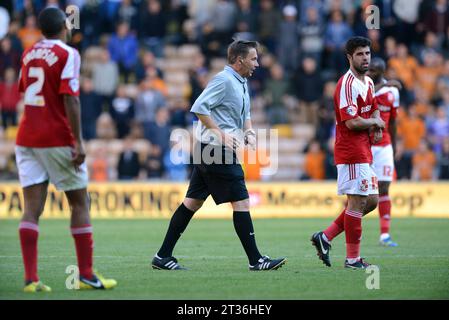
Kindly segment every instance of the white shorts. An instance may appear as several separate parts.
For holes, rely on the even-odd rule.
[[[393,181],[394,166],[394,162],[393,149],[391,144],[384,146],[373,146],[371,147],[373,158],[373,168],[379,181]]]
[[[377,178],[373,169],[368,163],[361,163],[357,164],[337,164],[338,178],[337,180],[338,184],[338,195],[360,195],[367,196],[373,194],[378,194]]]
[[[17,146],[15,148],[17,166],[19,174],[19,179],[22,187],[26,187],[44,182],[49,180],[59,190],[65,191],[82,189],[87,187],[88,183],[88,178],[87,167],[85,161],[79,168],[79,172],[75,171],[74,165],[71,162],[72,155],[71,153],[72,147],[33,148]]]

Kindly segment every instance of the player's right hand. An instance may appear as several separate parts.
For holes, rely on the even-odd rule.
[[[380,129],[384,129],[385,127],[385,122],[380,118],[375,118],[375,126]]]
[[[76,171],[80,170],[79,169],[79,167],[85,160],[86,155],[84,147],[82,142],[79,142],[75,143],[75,146],[72,151],[72,162],[74,166]]]

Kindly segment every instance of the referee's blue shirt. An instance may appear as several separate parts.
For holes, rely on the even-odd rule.
[[[237,138],[242,139],[242,133],[245,121],[250,119],[250,97],[247,84],[247,79],[238,74],[233,68],[227,65],[224,69],[212,78],[205,89],[196,100],[191,109],[191,112],[200,114],[210,116],[220,129],[227,133],[233,135]],[[201,137],[200,141],[204,143],[219,144],[217,138],[213,136],[205,126],[199,121],[196,130],[197,139]]]

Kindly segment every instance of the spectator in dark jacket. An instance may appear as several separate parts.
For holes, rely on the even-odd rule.
[[[254,34],[257,30],[257,15],[251,6],[251,0],[238,0],[237,3],[238,7],[236,17],[236,21],[237,29],[241,30],[245,30],[247,32]]]
[[[133,0],[123,0],[118,10],[118,20],[127,22],[130,27],[130,31],[136,32],[138,28],[138,11],[135,5],[133,5]]]
[[[266,102],[266,117],[269,121],[271,125],[282,124],[288,123],[288,111],[286,107],[285,100],[286,100],[289,87],[289,82],[284,76],[284,71],[281,65],[276,63],[270,68],[271,78],[267,80],[266,87],[264,91],[264,95]]]
[[[122,153],[120,154],[117,171],[118,171],[118,176],[119,180],[130,180],[138,178],[141,166],[139,160],[139,156],[137,152],[133,150],[133,142],[132,138],[128,137],[123,142],[124,149]]]
[[[276,52],[277,44],[277,37],[279,33],[279,28],[282,18],[281,14],[278,8],[274,4],[273,0],[260,0],[260,9],[258,17],[258,36],[261,42],[267,47],[270,52]]]
[[[120,85],[117,89],[116,95],[112,102],[112,106],[110,110],[112,118],[113,118],[116,124],[118,137],[120,139],[128,135],[130,131],[130,124],[134,116],[134,109],[133,100],[127,95],[126,91],[126,87],[124,85]]]
[[[97,19],[101,20],[101,25],[100,25],[102,33],[109,33],[113,32],[115,23],[117,20],[118,11],[120,6],[120,2],[115,0],[102,0],[99,5],[99,9]]]
[[[162,163],[161,149],[156,145],[152,145],[150,152],[146,160],[145,167],[147,174],[147,178],[150,179],[158,179],[162,178],[162,177],[164,170]]]
[[[394,153],[395,161],[395,167],[397,176],[397,180],[408,179],[412,178],[411,177],[412,167],[412,162],[411,157],[409,153],[405,152],[404,148],[404,144],[402,140],[398,139],[396,142],[395,155]]]
[[[313,58],[307,57],[302,60],[301,66],[296,73],[291,84],[295,94],[299,101],[303,121],[316,125],[318,124],[318,104],[323,92],[323,83],[321,75],[317,67],[316,61]]]
[[[156,68],[158,77],[162,79],[164,74],[163,74],[162,70],[157,67],[156,64],[156,59],[154,55],[151,51],[147,50],[143,50],[141,53],[139,60],[137,62],[135,70],[136,77],[137,83],[140,83],[146,76],[146,70],[151,67]]]
[[[89,78],[83,78],[81,82],[80,103],[81,101],[81,112],[82,132],[84,140],[96,139],[96,121],[101,113],[101,99],[93,90],[93,81]]]
[[[92,45],[98,44],[99,36],[102,30],[101,23],[103,22],[98,18],[100,14],[100,8],[98,2],[94,1],[87,1],[82,8],[80,14],[80,21],[83,21],[80,24],[80,29],[82,36],[82,48],[84,49]]]
[[[441,39],[443,38],[449,26],[449,6],[447,0],[436,0],[434,6],[424,19],[424,23],[426,30],[430,31],[434,33]]]
[[[163,54],[163,41],[166,34],[166,28],[167,20],[165,12],[162,11],[161,4],[159,0],[148,0],[148,2],[142,2],[142,5],[139,23],[139,38],[142,38],[147,48],[151,50],[157,57],[161,57]]]
[[[334,100],[333,95],[335,90],[336,84],[333,80],[325,83],[324,88],[324,93],[319,103],[318,114],[318,120],[319,124],[316,129],[316,138],[323,146],[332,135],[332,131],[335,125],[335,121]]]
[[[311,7],[307,9],[307,15],[305,21],[301,21],[299,27],[300,44],[300,48],[301,54],[313,57],[319,65],[321,63],[322,52],[324,48],[324,41],[323,37],[324,29],[324,24],[320,20],[317,9],[315,7]]]
[[[1,40],[0,45],[0,75],[3,77],[7,68],[12,68],[18,73],[20,67],[20,63],[21,53],[13,49],[10,37],[6,37]]]
[[[153,145],[157,145],[161,150],[161,157],[163,157],[166,152],[169,151],[170,135],[171,130],[169,120],[169,112],[167,107],[160,107],[156,112],[155,120],[151,122],[144,127],[144,132],[145,138],[149,140]]]

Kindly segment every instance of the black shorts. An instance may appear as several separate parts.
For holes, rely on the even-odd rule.
[[[223,147],[213,147],[209,146],[211,158],[221,148],[222,159],[216,163],[210,163],[202,158],[199,164],[195,163],[186,197],[196,199],[205,200],[211,194],[214,200],[217,205],[223,203],[239,201],[250,198],[245,184],[244,175],[241,165],[237,162],[236,155],[227,153],[228,157],[227,160],[232,159],[232,163],[225,163],[225,152]],[[201,144],[201,151],[209,145]],[[199,148],[199,144],[194,148]]]

